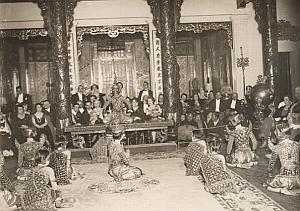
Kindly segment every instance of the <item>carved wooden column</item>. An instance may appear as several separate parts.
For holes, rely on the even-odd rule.
[[[264,71],[264,75],[270,76],[270,84],[272,88],[274,88],[275,93],[280,93],[280,85],[278,75],[278,51],[277,26],[276,28],[277,23],[276,0],[253,0],[253,5],[256,15],[256,20],[259,25],[259,30],[262,35],[263,47],[263,55]]]
[[[69,31],[71,27],[73,19],[73,12],[77,2],[77,0],[38,0],[38,4],[41,10],[41,13],[44,19],[45,26],[51,39],[52,48],[53,72],[54,77],[53,102],[56,113],[56,121],[55,125],[57,129],[58,135],[60,135],[63,133],[63,129],[68,125],[71,118],[70,88],[70,80],[68,58],[68,47]]]
[[[161,40],[162,66],[163,90],[164,102],[164,113],[167,118],[170,119],[176,120],[178,108],[180,91],[179,88],[179,67],[177,63],[176,56],[175,48],[176,36],[176,29],[179,22],[180,16],[180,10],[183,0],[147,0],[149,5],[150,5],[153,16],[153,22],[158,32],[158,36]]]

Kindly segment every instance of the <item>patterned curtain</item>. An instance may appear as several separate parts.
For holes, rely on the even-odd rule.
[[[97,51],[97,48],[94,47],[93,62],[91,77],[92,79],[92,83],[98,84],[100,91],[107,94],[111,92],[111,88],[114,82],[114,78],[116,77],[117,82],[122,82],[124,87],[123,88],[126,92],[127,96],[131,97],[135,97],[137,93],[136,76],[136,71],[135,58],[133,54],[135,46],[134,47],[134,42],[125,42],[125,50],[109,51]]]

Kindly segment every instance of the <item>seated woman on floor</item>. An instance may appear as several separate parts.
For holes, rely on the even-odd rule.
[[[17,141],[15,142],[18,149],[18,164],[19,168],[17,171],[18,179],[22,180],[26,180],[26,179],[28,175],[32,170],[32,168],[37,166],[37,164],[35,160],[35,158],[39,150],[42,149],[45,143],[42,139],[38,143],[35,139],[37,135],[35,128],[26,128],[28,129],[24,129],[24,137],[26,138],[26,142],[20,145]]]
[[[49,152],[46,150],[39,150],[39,151],[35,159],[35,163],[39,164],[32,169],[23,185],[19,186],[16,192],[12,192],[6,191],[5,198],[14,198],[16,199],[14,204],[10,204],[10,206],[16,205],[21,210],[30,210],[49,211],[56,210],[56,208],[63,208],[72,207],[74,202],[74,198],[66,199],[61,198],[61,193],[57,188],[57,184],[55,179],[54,172],[52,168],[48,167],[48,161]]]
[[[242,125],[242,121],[243,117],[235,111],[231,111],[229,119],[230,119],[231,129],[227,128],[228,139],[227,152],[227,158],[226,156],[227,165],[235,167],[244,168],[249,168],[253,166],[253,165],[257,165],[257,156],[254,151],[256,150],[257,146],[257,142],[255,137],[253,133],[251,124],[248,126]]]
[[[111,130],[113,137],[111,141],[108,146],[108,174],[112,177],[113,177],[115,181],[119,182],[125,180],[129,180],[138,178],[142,176],[142,170],[136,167],[132,166],[130,166],[129,159],[129,151],[125,151],[123,146],[120,142],[125,138],[125,134],[123,129],[118,125],[112,127]]]
[[[288,195],[293,195],[300,194],[300,163],[299,156],[300,146],[297,142],[290,139],[291,131],[287,123],[280,123],[275,126],[275,135],[277,139],[278,143],[276,145],[269,141],[269,147],[272,151],[271,158],[269,162],[268,171],[268,175],[269,177],[267,183],[267,189],[270,191],[282,193]],[[278,160],[281,165],[280,172],[276,175],[274,175],[275,171],[275,165]]]
[[[213,134],[209,134],[206,140],[201,136],[199,138],[199,131],[193,131],[193,142],[187,147],[186,154],[184,158],[184,162],[186,167],[186,175],[188,176],[192,175],[195,176],[199,175],[203,176],[203,178],[205,185],[205,189],[209,192],[215,194],[224,194],[230,192],[236,193],[237,191],[235,179],[233,177],[228,171],[226,165],[224,156],[218,154],[218,147],[219,149],[218,138]]]
[[[49,165],[54,171],[56,179],[58,185],[65,185],[70,184],[70,180],[72,172],[71,167],[71,153],[68,149],[67,151],[64,143],[61,138],[60,141],[57,146],[56,146],[54,151],[50,153],[49,158]]]

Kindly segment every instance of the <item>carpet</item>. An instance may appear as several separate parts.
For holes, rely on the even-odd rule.
[[[280,205],[265,194],[253,185],[247,181],[237,174],[229,170],[236,178],[238,182],[238,187],[241,191],[238,193],[228,193],[224,195],[215,194],[213,195],[216,199],[223,207],[225,210],[232,211],[283,211],[287,210]],[[203,180],[201,176],[198,176],[199,181],[203,183]]]
[[[150,188],[151,186],[159,184],[158,180],[145,177],[141,177],[141,178],[130,180],[125,180],[121,182],[111,181],[105,181],[95,184],[90,185],[88,188],[91,191],[101,193],[124,193],[135,192],[142,189]]]

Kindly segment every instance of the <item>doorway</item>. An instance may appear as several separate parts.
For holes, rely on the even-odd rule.
[[[278,55],[278,69],[279,73],[278,76],[280,80],[278,80],[279,82],[279,86],[280,94],[278,95],[283,96],[288,95],[289,97],[292,93],[291,77],[290,60],[290,52],[279,52]]]
[[[232,77],[231,54],[231,49],[228,45],[226,31],[222,30],[209,30],[198,34],[197,33],[181,31],[177,33],[176,49],[177,59],[180,69],[180,87],[181,93],[185,93],[191,96],[195,93],[197,93],[202,89],[206,91],[213,91],[215,92],[220,91],[223,86],[228,85],[232,87]]]

